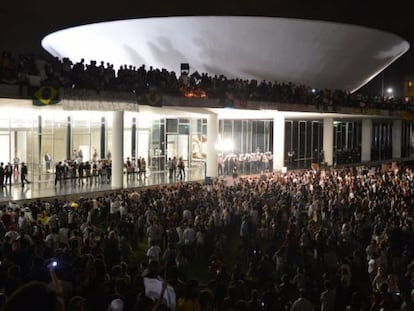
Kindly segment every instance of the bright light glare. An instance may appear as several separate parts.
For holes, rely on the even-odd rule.
[[[392,88],[388,88],[387,91],[387,93],[391,94],[392,92],[393,94],[393,89]]]
[[[215,145],[216,150],[219,151],[223,152],[223,153],[232,151],[233,149],[234,144],[233,143],[230,139],[222,139],[224,140],[219,139],[219,140]]]

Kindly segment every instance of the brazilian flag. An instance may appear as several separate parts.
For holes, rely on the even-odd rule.
[[[148,92],[143,95],[142,100],[142,104],[151,106],[156,107],[162,107],[162,95],[158,93],[155,89],[151,88]]]
[[[33,92],[33,105],[38,106],[44,106],[57,104],[59,101],[59,93],[57,89],[53,87],[49,86],[42,86]]]

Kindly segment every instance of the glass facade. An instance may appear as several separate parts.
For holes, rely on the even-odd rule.
[[[361,162],[361,145],[362,123],[361,121],[334,121],[333,124],[334,137],[333,152],[333,162],[335,165],[339,165],[355,163]]]
[[[218,151],[224,154],[231,153],[244,154],[258,152],[271,152],[273,149],[273,120],[229,120],[219,120],[219,144]]]
[[[319,163],[323,160],[321,156],[321,152],[323,148],[323,120],[285,120],[285,166],[290,169],[310,168],[312,163]]]
[[[231,175],[235,169],[238,173],[247,174],[258,173],[262,171],[268,171],[272,169],[273,137],[273,120],[238,120],[225,119],[219,121],[219,135],[217,144],[217,148],[219,155],[219,161],[223,163],[222,170],[220,167],[220,173],[227,175]]]
[[[7,163],[17,157],[28,164],[30,175],[39,180],[49,179],[56,162],[74,158],[74,154],[82,151],[84,161],[91,161],[96,153],[99,158],[106,158],[109,153],[119,152],[112,149],[112,114],[102,111],[84,111],[80,112],[47,110],[40,113],[24,113],[16,112],[0,117],[0,161]],[[166,169],[166,164],[169,157],[182,157],[187,167],[204,165],[207,154],[207,118],[167,118],[154,115],[142,115],[137,112],[124,112],[124,157],[134,159],[141,157],[146,159],[148,168],[153,171],[162,171]],[[234,167],[241,173],[248,174],[273,169],[273,119],[220,119],[216,148],[219,154],[219,161],[227,162],[222,166],[223,174],[232,174]],[[322,156],[323,144],[323,120],[307,119],[285,119],[284,162],[288,169],[310,168],[312,163],[320,163],[324,161]],[[333,122],[333,164],[338,165],[361,162],[361,152],[362,122],[358,120],[341,120]],[[385,160],[392,158],[392,121],[374,120],[372,126],[371,160]],[[402,121],[401,136],[401,157],[409,157],[414,155],[414,121]],[[50,156],[52,164],[48,167],[45,159],[46,153]]]
[[[373,161],[391,159],[392,157],[392,121],[381,121],[373,120],[372,130],[371,159]]]
[[[16,157],[28,165],[29,175],[38,180],[49,179],[56,163],[61,161],[74,159],[82,150],[82,158],[84,162],[91,161],[95,152],[101,158],[105,158],[109,152],[117,152],[111,149],[111,139],[112,135],[110,114],[103,112],[89,112],[73,113],[60,111],[51,113],[50,111],[37,115],[22,113],[18,118],[12,117],[5,117],[0,120],[0,142],[3,146],[0,150],[0,159],[3,163],[12,162]],[[132,156],[131,149],[131,125],[128,121],[124,123],[124,151],[125,157]],[[145,148],[145,157],[148,157],[148,142]],[[51,161],[49,165],[46,160],[46,154]]]
[[[164,170],[165,148],[165,119],[157,119],[153,120],[150,129],[150,135],[148,155],[149,157],[148,166],[154,171]]]
[[[414,121],[403,121],[402,124],[401,146],[401,157],[413,157],[414,155]]]

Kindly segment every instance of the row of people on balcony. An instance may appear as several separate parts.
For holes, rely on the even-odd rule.
[[[53,58],[47,61],[34,55],[15,55],[4,51],[0,57],[0,83],[18,84],[22,86],[38,86],[43,83],[50,86],[67,88],[133,92],[139,97],[150,92],[175,96],[184,96],[189,92],[213,98],[217,98],[233,102],[248,101],[265,101],[314,105],[317,109],[332,110],[345,106],[358,108],[364,111],[371,108],[392,109],[411,109],[411,102],[399,98],[376,96],[367,96],[342,90],[316,89],[309,86],[287,82],[277,81],[273,82],[242,79],[243,78],[231,79],[221,75],[214,75],[184,72],[179,76],[173,71],[144,66],[123,65],[116,71],[112,64],[93,60],[88,64],[82,59],[74,64],[69,58]]]

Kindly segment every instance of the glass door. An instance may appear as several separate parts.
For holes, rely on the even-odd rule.
[[[178,157],[178,135],[176,134],[167,134],[167,159],[169,158],[173,159],[175,157],[179,158]]]

